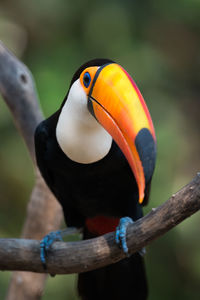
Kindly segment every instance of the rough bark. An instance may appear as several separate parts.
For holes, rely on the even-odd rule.
[[[124,253],[118,247],[115,242],[115,237],[114,233],[110,233],[103,236],[93,239],[77,242],[70,243],[57,242],[53,244],[49,252],[47,262],[47,270],[45,271],[41,263],[39,253],[40,251],[39,242],[34,240],[14,239],[0,239],[0,270],[23,270],[37,272],[47,272],[55,274],[78,273],[94,269],[117,262],[125,257]],[[200,172],[191,182],[174,195],[162,205],[155,209],[153,209],[147,215],[128,227],[127,232],[127,242],[130,253],[134,253],[171,229],[188,217],[197,212],[200,208]]]
[[[22,234],[22,238],[27,238],[40,239],[51,230],[54,230],[59,227],[62,216],[61,209],[58,203],[47,187],[40,175],[40,174],[36,167],[35,163],[34,142],[33,138],[35,129],[37,125],[43,118],[39,106],[33,78],[27,67],[21,62],[0,42],[0,93],[8,106],[13,116],[14,121],[26,144],[32,159],[36,176],[36,182],[29,201],[26,218]],[[20,272],[14,272],[10,284],[7,296],[7,300],[22,299],[40,299],[43,289],[46,277],[44,274],[40,274]]]

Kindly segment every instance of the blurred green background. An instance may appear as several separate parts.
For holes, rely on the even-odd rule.
[[[70,80],[76,69],[87,60],[98,57],[110,58],[121,64],[133,77],[143,94],[151,113],[157,133],[158,151],[157,164],[152,186],[151,201],[145,212],[159,205],[191,179],[199,170],[200,156],[199,124],[200,118],[200,0],[157,1],[153,0],[142,1],[138,0],[110,1],[103,0],[99,1],[40,0],[6,0],[0,2],[0,38],[31,70],[35,78],[42,108],[46,116],[52,114],[59,106],[67,92]],[[147,247],[146,262],[150,293],[149,300],[179,300],[200,300],[200,214],[198,213]],[[2,99],[0,101],[0,237],[19,237],[26,212],[26,207],[34,181],[32,165],[26,149],[14,126],[9,112]],[[75,288],[76,282],[76,275],[49,278],[45,289],[43,299],[64,299],[73,300],[77,299]],[[0,299],[4,298],[9,282],[10,272],[0,272]]]

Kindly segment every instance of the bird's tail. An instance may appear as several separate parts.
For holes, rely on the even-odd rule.
[[[116,263],[99,269],[79,274],[78,281],[78,291],[80,296],[82,300],[147,300],[147,286],[146,277],[143,259],[140,254],[136,253],[131,256]],[[94,237],[94,234],[89,233],[87,229],[85,231],[84,238],[86,239]]]

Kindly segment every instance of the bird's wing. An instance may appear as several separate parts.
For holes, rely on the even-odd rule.
[[[53,175],[49,168],[48,167],[48,145],[49,141],[51,138],[48,128],[46,125],[45,121],[44,121],[40,123],[36,129],[35,134],[35,146],[36,160],[41,173],[46,182],[50,189],[54,192],[53,190],[54,182]]]

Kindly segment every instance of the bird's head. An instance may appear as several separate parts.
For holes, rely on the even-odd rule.
[[[151,178],[154,170],[156,153],[156,139],[153,125],[150,114],[143,98],[138,88],[133,80],[127,72],[119,65],[113,61],[102,59],[98,59],[89,62],[80,67],[73,77],[69,91],[62,105],[56,132],[58,141],[62,149],[68,148],[68,153],[70,152],[69,139],[75,136],[80,137],[77,132],[83,135],[84,130],[86,135],[90,135],[90,131],[97,135],[101,128],[106,135],[98,135],[102,137],[104,136],[108,143],[112,137],[122,151],[128,162],[132,170],[138,186],[139,196],[139,201],[141,204],[144,198],[145,185]],[[66,144],[63,140],[67,130]],[[69,123],[74,125],[68,131]],[[104,145],[104,140],[100,142]],[[77,150],[82,152],[82,149]]]

